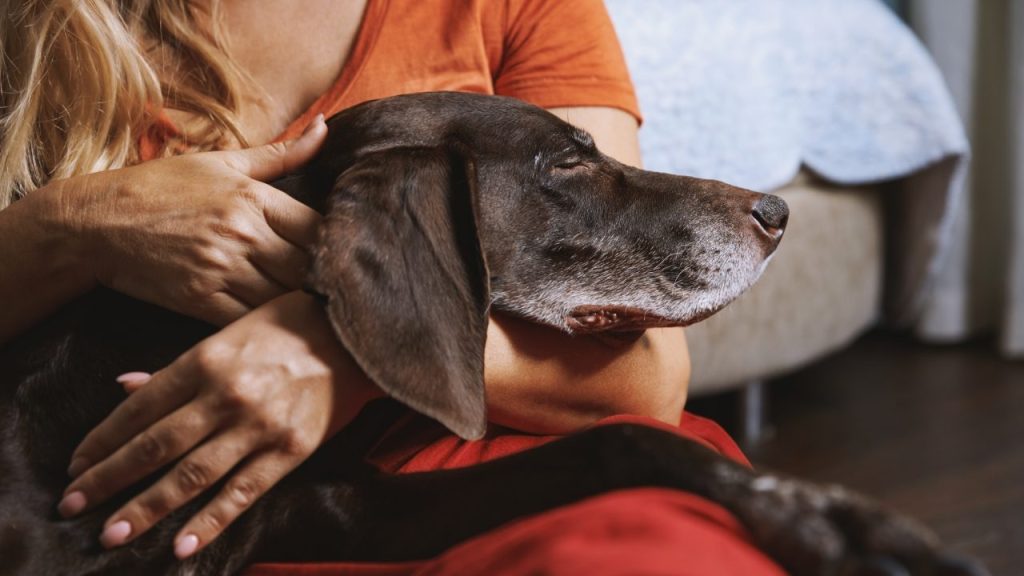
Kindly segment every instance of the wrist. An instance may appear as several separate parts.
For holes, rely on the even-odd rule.
[[[334,433],[352,421],[368,402],[386,395],[363,372],[337,338],[322,304],[311,295],[300,291],[295,291],[275,299],[273,308],[279,321],[289,324],[294,332],[302,337],[310,354],[324,364],[329,372],[334,392],[334,404],[330,434]]]
[[[59,282],[71,287],[74,293],[82,293],[95,286],[95,275],[93,269],[94,257],[75,223],[80,217],[83,204],[70,180],[59,180],[50,183],[28,194],[21,202],[25,203],[36,233],[38,253],[49,269],[48,276],[52,282]]]

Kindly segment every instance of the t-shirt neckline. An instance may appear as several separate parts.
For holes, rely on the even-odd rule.
[[[338,76],[330,88],[312,103],[309,108],[290,123],[281,134],[274,138],[274,142],[297,138],[319,112],[327,115],[334,104],[342,100],[364,67],[379,35],[389,0],[367,0],[362,19],[350,52]]]

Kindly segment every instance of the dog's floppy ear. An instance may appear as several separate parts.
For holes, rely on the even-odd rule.
[[[364,372],[390,396],[435,419],[463,438],[479,439],[486,431],[486,410],[483,377],[483,359],[489,299],[488,275],[477,232],[477,181],[474,164],[466,152],[456,148],[403,148],[372,153],[341,174],[336,180],[319,233],[308,288],[326,298],[328,314],[337,336]]]

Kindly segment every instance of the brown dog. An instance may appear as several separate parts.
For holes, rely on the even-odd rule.
[[[588,134],[554,119],[541,109],[510,100],[448,93],[389,99],[339,114],[328,123],[335,136],[299,179],[290,179],[286,188],[296,196],[316,197],[333,188],[311,278],[312,291],[327,296],[336,333],[367,374],[392,396],[437,419],[465,438],[480,437],[486,425],[483,397],[482,360],[488,306],[574,333],[638,332],[647,327],[690,324],[720,309],[755,281],[781,238],[789,211],[781,199],[710,181],[658,174],[629,167],[599,153]]]
[[[329,139],[316,160],[279,186],[325,213],[307,289],[323,297],[337,336],[368,376],[391,395],[470,439],[485,432],[483,349],[489,307],[572,332],[637,336],[645,327],[689,324],[724,306],[757,278],[782,235],[788,213],[783,201],[709,181],[652,173],[624,166],[597,151],[588,135],[537,108],[505,98],[436,92],[368,102],[331,119]],[[96,542],[103,520],[133,493],[70,520],[58,520],[53,509],[67,480],[64,470],[73,447],[124,398],[113,377],[126,370],[158,370],[214,330],[209,326],[103,289],[89,293],[0,352],[0,574],[231,574],[253,560],[403,560],[431,557],[456,543],[518,517],[621,487],[662,486],[691,491],[716,501],[736,514],[762,548],[795,574],[916,574],[931,576],[984,573],[967,562],[940,554],[928,532],[847,492],[754,473],[674,434],[636,426],[609,426],[585,432],[515,456],[468,469],[403,476],[381,475],[362,461],[367,445],[389,421],[385,413],[365,414],[258,502],[218,540],[180,564],[171,555],[170,536],[205,502],[195,501],[124,547],[105,552]]]

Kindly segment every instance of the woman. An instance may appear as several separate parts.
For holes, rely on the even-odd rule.
[[[452,89],[502,93],[532,101],[590,131],[603,151],[627,163],[639,164],[636,106],[614,35],[599,0],[421,1],[379,0],[211,0],[207,1],[21,0],[7,3],[2,25],[3,61],[0,70],[0,270],[0,300],[8,304],[0,308],[0,344],[33,326],[63,304],[99,284],[225,327],[155,375],[127,374],[119,379],[134,394],[83,441],[69,466],[72,481],[58,509],[67,517],[100,503],[165,464],[185,456],[168,474],[111,516],[100,540],[108,548],[127,542],[220,479],[229,478],[223,490],[175,536],[175,554],[186,558],[210,542],[257,498],[302,461],[379,393],[335,341],[319,306],[298,290],[318,215],[265,184],[311,158],[327,133],[322,117],[363,100],[411,91]],[[572,431],[613,413],[635,413],[678,424],[685,397],[690,365],[681,329],[650,330],[639,342],[617,349],[500,316],[492,318],[487,342],[485,378],[492,422],[525,431],[551,433]]]

